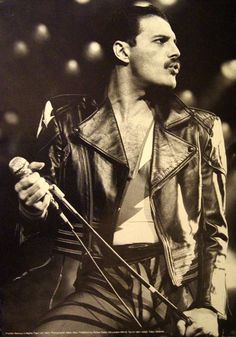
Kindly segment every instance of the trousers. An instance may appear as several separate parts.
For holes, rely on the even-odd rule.
[[[106,335],[111,336],[119,334],[122,335],[149,335],[154,334],[159,336],[174,335],[175,326],[177,318],[173,312],[157,297],[155,296],[134,277],[130,273],[126,268],[118,263],[103,268],[106,275],[114,287],[133,314],[138,319],[143,328],[140,328],[125,307],[119,300],[100,274],[90,263],[87,263],[78,274],[75,284],[75,291],[67,297],[59,304],[51,309],[41,320],[35,332],[43,336],[48,336],[51,334],[55,336],[102,336]],[[171,301],[181,310],[185,310],[190,307],[195,298],[192,283],[194,280],[184,285],[177,287],[172,284],[167,271],[164,255],[160,254],[139,261],[131,263],[131,267]]]

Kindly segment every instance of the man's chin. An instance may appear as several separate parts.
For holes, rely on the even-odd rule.
[[[168,82],[167,83],[159,84],[153,84],[152,87],[155,88],[162,88],[160,89],[164,90],[166,89],[167,91],[174,90],[176,88],[177,84],[178,83],[174,80]]]
[[[158,91],[160,90],[164,92],[164,91],[169,92],[173,91],[176,87],[177,83],[176,85],[176,81],[175,83],[162,84],[162,85],[159,84],[153,85],[150,87],[151,91]]]
[[[175,89],[177,84],[176,80],[174,80],[172,81],[165,86],[169,87],[169,89]]]

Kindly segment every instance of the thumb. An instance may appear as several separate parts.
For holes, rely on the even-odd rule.
[[[186,329],[186,325],[184,320],[179,320],[177,323],[177,328],[178,332],[181,337],[184,336],[185,336]]]
[[[42,169],[45,165],[45,163],[43,162],[31,162],[29,165],[29,169],[31,169],[33,171],[37,171]]]

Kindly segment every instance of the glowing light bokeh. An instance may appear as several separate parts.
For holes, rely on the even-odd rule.
[[[234,60],[228,61],[223,63],[221,66],[221,74],[227,79],[231,81],[235,81],[236,79],[236,59]]]
[[[4,114],[4,118],[5,122],[11,125],[17,125],[19,122],[19,117],[16,112],[12,111],[6,111]]]
[[[191,90],[186,89],[179,93],[179,97],[182,99],[185,104],[192,106],[196,104],[196,98],[194,94]]]
[[[227,259],[227,275],[226,279],[227,283],[227,288],[230,289],[236,289],[236,281],[235,277],[236,273],[236,253],[229,249]]]
[[[178,0],[158,0],[159,3],[164,6],[171,6],[177,3]]]
[[[229,124],[230,123],[224,122],[222,122],[222,128],[224,139],[226,144],[230,143],[231,139],[233,135],[232,130]]]
[[[35,26],[33,33],[33,37],[35,41],[41,43],[46,41],[50,39],[50,33],[47,26],[44,24],[40,23]]]
[[[90,0],[74,0],[76,3],[81,4],[86,4],[90,2]]]
[[[101,46],[98,42],[94,41],[92,41],[85,46],[84,50],[84,54],[85,58],[89,61],[98,61],[102,59],[103,57],[103,50]]]
[[[69,75],[78,75],[80,71],[80,69],[79,65],[77,61],[73,59],[71,59],[67,61],[65,65],[65,72]]]
[[[139,1],[135,1],[134,4],[136,6],[142,7],[146,7],[150,6],[150,1],[141,0]]]
[[[20,57],[24,57],[28,55],[29,53],[29,49],[27,45],[24,41],[19,40],[15,42],[13,46],[13,49],[15,56]]]

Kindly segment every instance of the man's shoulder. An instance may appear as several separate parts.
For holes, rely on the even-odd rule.
[[[97,108],[97,104],[95,100],[91,97],[87,95],[79,94],[64,94],[51,97],[45,104],[39,125],[37,133],[37,138],[41,133],[41,135],[50,134],[54,135],[59,133],[59,125],[63,125],[67,128],[71,129],[85,119],[91,115]],[[42,134],[42,130],[44,131]]]
[[[195,118],[201,126],[203,132],[201,132],[200,143],[202,143],[203,154],[203,158],[215,169],[221,171],[225,176],[227,170],[224,141],[224,137],[220,118],[212,112],[205,110],[201,109],[197,109],[193,108],[194,112]]]
[[[189,108],[193,114],[194,118],[201,124],[210,129],[212,129],[216,120],[220,119],[219,118],[216,114],[210,111],[204,109],[192,107],[189,107]]]
[[[178,96],[175,96],[177,104],[179,105],[179,110],[181,111],[185,111],[188,115],[192,117],[192,118],[202,129],[207,131],[207,133],[211,135],[212,133],[212,129],[214,128],[215,122],[220,120],[219,117],[212,112],[198,107],[194,107],[186,105]]]
[[[210,134],[211,134],[215,124],[220,121],[220,119],[217,115],[210,111],[197,107],[193,107],[185,104],[179,97],[175,95],[175,99],[174,101],[175,105],[175,110],[177,111],[181,114],[186,117],[187,115],[187,120],[189,119],[195,121],[196,125],[200,126],[201,128],[205,130]]]
[[[54,96],[49,99],[50,102],[52,107],[53,115],[59,119],[68,114],[78,114],[80,119],[82,120],[88,117],[97,107],[97,103],[95,99],[88,95],[82,94],[62,94],[60,95]]]

